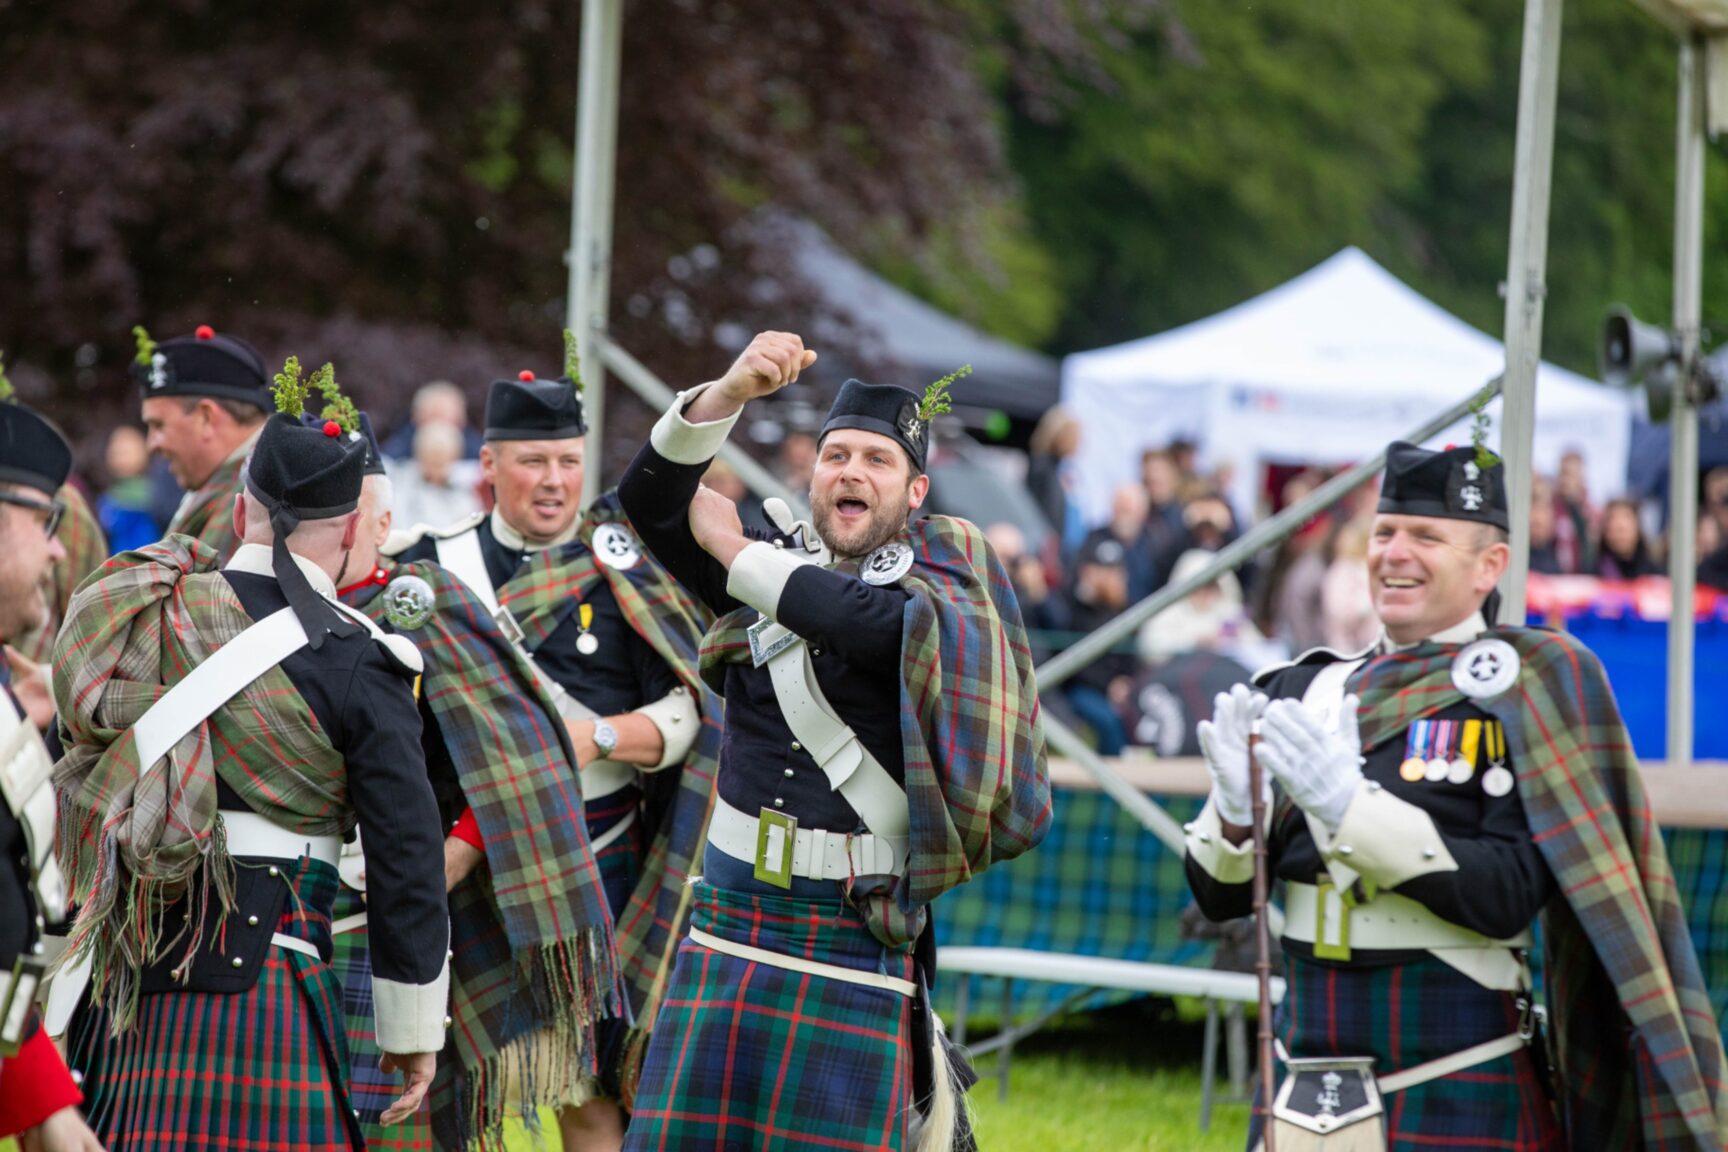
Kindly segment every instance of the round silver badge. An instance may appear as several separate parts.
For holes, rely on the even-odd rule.
[[[1475,773],[1475,766],[1471,761],[1460,756],[1450,762],[1447,780],[1454,785],[1460,785],[1468,783],[1473,777]]]
[[[1425,768],[1425,778],[1428,782],[1437,783],[1444,781],[1448,778],[1450,766],[1448,760],[1440,757],[1435,757],[1427,762]]]
[[[599,560],[611,567],[622,570],[634,567],[641,559],[641,549],[632,532],[622,524],[608,523],[596,526],[592,538],[592,549]]]
[[[590,632],[584,630],[578,637],[575,644],[577,651],[583,655],[592,655],[597,651],[599,646],[597,638]]]
[[[885,586],[897,582],[909,572],[913,564],[913,551],[908,544],[896,541],[883,545],[868,556],[860,566],[860,577],[868,584],[875,586]]]
[[[1513,789],[1515,782],[1514,774],[1503,766],[1494,766],[1482,775],[1482,785],[1484,792],[1491,797],[1498,798],[1508,795]]]
[[[1509,642],[1496,638],[1475,640],[1459,651],[1452,665],[1452,681],[1459,692],[1472,699],[1485,699],[1500,695],[1514,684],[1520,672],[1521,661],[1516,649]]]
[[[415,630],[425,625],[433,613],[435,605],[435,593],[427,581],[417,576],[403,575],[392,580],[383,593],[385,615],[390,624],[400,630]]]

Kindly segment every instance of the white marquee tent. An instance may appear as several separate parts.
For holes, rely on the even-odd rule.
[[[1226,311],[1156,336],[1069,356],[1063,363],[1063,399],[1083,421],[1084,446],[1079,456],[1079,499],[1089,519],[1104,520],[1114,486],[1137,479],[1140,453],[1182,436],[1196,442],[1203,465],[1234,464],[1233,499],[1239,509],[1253,509],[1267,464],[1337,465],[1357,461],[1480,387],[1505,367],[1503,345],[1415,292],[1361,251],[1351,246],[1296,279]],[[1599,499],[1619,494],[1625,487],[1633,398],[1544,362],[1538,376],[1534,466],[1551,475],[1564,451],[1576,446],[1585,456],[1591,492]],[[1433,439],[1430,446],[1469,442],[1467,420]],[[1498,428],[1498,398],[1489,409]]]

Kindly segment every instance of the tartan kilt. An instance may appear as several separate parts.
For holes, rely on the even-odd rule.
[[[69,1064],[82,1073],[88,1121],[110,1152],[276,1152],[284,1149],[335,1152],[366,1147],[347,1098],[348,1059],[342,1026],[341,990],[328,964],[297,952],[272,946],[256,984],[244,993],[168,992],[141,996],[136,1027],[117,1039],[110,1034],[108,1012],[88,1002],[71,1029]],[[304,857],[290,878],[293,891],[275,931],[313,944],[325,955],[330,951],[330,911],[338,881],[334,867]]]
[[[604,847],[595,857],[608,907],[615,921],[622,913],[640,877],[645,846],[642,820],[639,815],[634,824],[610,844]],[[593,802],[585,811],[590,843],[640,807],[642,794],[638,787],[626,787]]]
[[[900,1150],[911,1103],[910,998],[892,992],[757,963],[712,951],[685,938],[679,945],[675,966],[652,1034],[624,1147],[627,1152],[715,1150]],[[690,925],[723,939],[865,972],[915,979],[910,951],[886,947],[872,936],[861,917],[838,899],[817,903],[723,890],[697,883]]]
[[[368,1148],[428,1152],[433,1148],[429,1098],[415,1114],[398,1125],[386,1127],[378,1119],[403,1091],[400,1075],[380,1070],[381,1049],[377,1048],[368,934],[365,926],[335,935],[332,968],[341,986],[345,1028],[351,1071],[349,1083],[350,1106],[357,1115]],[[365,912],[366,906],[360,894],[344,885],[337,892],[332,918],[336,921]]]
[[[1432,956],[1409,964],[1372,967],[1335,967],[1286,956],[1287,993],[1277,1012],[1278,1035],[1293,1057],[1373,1056],[1375,1075],[1384,1076],[1513,1033],[1521,1018],[1513,994],[1488,989]],[[1383,1097],[1389,1152],[1424,1152],[1437,1147],[1459,1147],[1488,1152],[1564,1152],[1561,1130],[1542,1082],[1533,1047]],[[1255,1150],[1260,1138],[1260,1117],[1252,1121],[1248,1147]]]

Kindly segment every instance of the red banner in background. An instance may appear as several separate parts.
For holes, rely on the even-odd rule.
[[[1629,581],[1609,581],[1594,577],[1531,573],[1527,579],[1527,607],[1530,615],[1556,619],[1590,613],[1606,618],[1634,617],[1645,620],[1668,620],[1672,601],[1668,577],[1653,576]],[[1728,595],[1700,585],[1694,594],[1694,615],[1696,619],[1728,618]]]

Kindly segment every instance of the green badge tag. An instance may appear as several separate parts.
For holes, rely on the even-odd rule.
[[[1330,880],[1322,879],[1317,883],[1316,918],[1313,949],[1314,956],[1319,959],[1345,961],[1351,959],[1349,912],[1356,902],[1353,892],[1338,890]]]
[[[791,888],[793,851],[797,826],[797,818],[771,808],[764,807],[760,810],[758,840],[753,874],[757,880],[785,889]]]

